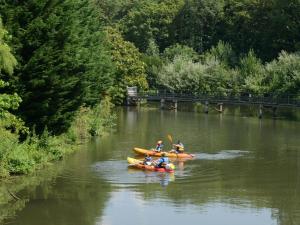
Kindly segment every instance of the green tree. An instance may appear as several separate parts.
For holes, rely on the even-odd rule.
[[[183,4],[183,0],[181,0],[147,1],[143,0],[124,17],[122,21],[122,27],[125,39],[130,41],[134,43],[142,52],[146,51],[152,39],[156,42],[160,50],[162,50],[170,45],[170,40],[169,35],[171,31],[171,25],[175,17],[181,8]]]
[[[15,116],[16,115],[11,114],[9,110],[16,110],[19,106],[21,99],[16,93],[11,94],[3,93],[1,90],[0,95],[0,129],[5,129],[10,128],[17,132],[24,129],[22,121]],[[0,20],[0,89],[1,89],[9,85],[1,79],[1,75],[6,72],[8,75],[12,75],[13,71],[17,64],[17,62],[11,51],[10,47],[8,46],[7,41],[10,37],[8,36],[8,32],[3,28],[1,17]]]
[[[212,47],[212,48],[203,55],[205,60],[206,59],[209,58],[213,58],[221,62],[230,67],[235,67],[237,64],[237,58],[236,54],[233,50],[230,44],[226,43],[222,42],[224,41],[219,41],[217,45]]]
[[[8,83],[3,81],[1,78],[4,72],[11,76],[13,71],[17,64],[17,62],[11,51],[10,47],[8,46],[7,41],[9,37],[7,32],[4,28],[2,24],[1,17],[0,19],[0,134],[1,138],[0,151],[0,177],[7,176],[9,172],[5,169],[7,166],[7,157],[16,146],[19,140],[19,132],[25,131],[24,124],[21,120],[11,113],[11,110],[16,110],[19,106],[21,99],[16,93],[12,94],[9,94],[2,90],[4,87],[8,86]]]
[[[6,44],[6,40],[10,38],[7,31],[5,30],[3,26],[1,16],[0,18],[0,75],[4,73],[6,73],[10,75],[13,73],[13,70],[17,64],[17,61],[13,55],[12,56],[11,50],[7,43]]]
[[[162,58],[167,61],[172,61],[178,56],[195,61],[196,61],[199,59],[199,55],[191,48],[190,47],[178,44],[175,44],[165,49],[162,55]]]
[[[280,54],[277,60],[274,60],[266,65],[266,69],[267,73],[266,81],[268,82],[269,92],[278,96],[297,95],[299,98],[300,92],[300,53],[289,54],[283,51]]]
[[[265,81],[266,73],[264,66],[261,61],[261,60],[256,57],[254,52],[251,49],[248,54],[245,57],[241,58],[239,69],[239,77],[240,91],[254,93],[252,94],[261,95],[266,92],[266,88],[264,82]]]
[[[223,19],[220,23],[220,34],[225,41],[230,43],[238,53],[247,53],[251,48],[264,61],[270,61],[278,56],[278,53],[283,49],[290,52],[299,49],[299,32],[300,26],[298,22],[300,18],[300,2],[296,0],[263,0],[259,1],[249,0],[225,0],[226,4],[224,8],[224,15]]]
[[[218,42],[217,31],[218,33],[218,25],[222,17],[223,8],[224,4],[223,1],[205,0],[186,0],[184,5],[174,19],[172,23],[172,30],[171,35],[172,43],[178,43],[189,46],[199,53],[203,54],[202,53],[209,49]]]
[[[226,95],[230,92],[235,89],[236,84],[235,75],[234,71],[229,70],[226,66],[215,59],[210,58],[202,62],[194,62],[190,59],[187,59],[184,57],[177,56],[174,60],[175,61],[165,64],[159,72],[159,80],[160,84],[164,86],[170,90],[176,92],[184,92],[197,94],[220,95]]]
[[[111,90],[114,102],[119,102],[124,99],[127,86],[137,86],[141,90],[148,89],[148,84],[146,79],[145,66],[144,62],[141,59],[142,55],[134,45],[134,44],[124,40],[119,31],[111,27],[107,27],[106,32],[107,38],[111,48],[112,60],[116,67],[116,78],[114,86]]]
[[[107,25],[111,25],[115,23],[117,23],[129,13],[136,5],[140,4],[141,0],[95,0],[96,4],[96,5],[101,11],[105,20]]]
[[[163,61],[161,57],[160,56],[159,48],[158,46],[155,42],[155,40],[150,40],[149,45],[145,53],[142,58],[144,63],[145,63],[146,67],[147,80],[149,85],[149,88],[157,88],[158,86],[157,82],[158,78],[158,72],[163,64]]]
[[[0,7],[0,11],[4,16],[7,25],[14,37],[13,42],[20,66],[16,72],[19,81],[17,87],[23,100],[20,109],[20,114],[31,128],[35,123],[38,132],[42,132],[46,125],[50,132],[59,133],[66,131],[70,124],[79,106],[85,103],[93,105],[100,101],[102,93],[106,91],[114,79],[112,65],[106,49],[104,39],[101,30],[101,17],[95,9],[94,3],[89,0],[76,0],[58,1],[52,0],[46,1],[31,0],[27,1],[14,1],[8,2]]]

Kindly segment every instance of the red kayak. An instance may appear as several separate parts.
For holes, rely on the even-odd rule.
[[[129,164],[129,166],[140,169],[145,170],[160,172],[163,172],[174,173],[174,169],[158,168],[152,165],[145,165],[144,166],[143,161],[128,157],[127,156],[127,160]]]

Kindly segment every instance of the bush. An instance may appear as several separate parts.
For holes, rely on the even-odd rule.
[[[19,145],[19,146],[9,153],[7,157],[7,167],[10,174],[27,174],[34,169],[35,163],[34,159],[33,159],[28,151],[27,150],[26,152],[27,148],[22,148],[24,147],[23,145]]]
[[[289,54],[283,51],[280,54],[277,60],[275,60],[270,63],[266,65],[266,69],[267,73],[266,82],[268,82],[268,92],[272,93],[278,96],[289,95],[300,95],[300,53]]]
[[[225,65],[229,67],[233,67],[237,65],[237,58],[236,54],[233,50],[230,44],[226,43],[222,42],[224,41],[219,41],[217,45],[214,47],[213,47],[203,55],[202,54],[202,59],[203,57],[205,61],[208,59],[213,59],[217,60]]]
[[[162,59],[163,58],[165,62],[171,62],[177,57],[185,58],[185,59],[194,61],[198,61],[199,57],[199,55],[191,48],[187,46],[178,44],[175,44],[165,49],[162,55]]]
[[[93,108],[87,107],[81,107],[76,116],[74,122],[68,132],[66,136],[70,142],[83,142],[87,140],[93,136],[100,136],[104,134],[107,130],[113,128],[116,115],[112,113],[112,109],[114,105],[111,102],[111,98],[108,96],[106,96],[99,105],[94,106]]]
[[[236,82],[235,80],[234,71],[229,69],[223,64],[217,60],[212,58],[207,59],[203,62],[194,62],[183,57],[176,57],[173,62],[167,64],[163,66],[159,74],[159,80],[160,84],[171,90],[175,92],[191,92],[195,94],[222,95],[226,95],[230,91],[236,88],[235,87]]]
[[[245,57],[241,58],[239,67],[238,71],[239,77],[238,75],[240,90],[238,91],[242,92],[251,93],[258,95],[263,95],[266,91],[265,81],[266,73],[265,68],[260,59],[259,60],[251,49],[248,54]]]

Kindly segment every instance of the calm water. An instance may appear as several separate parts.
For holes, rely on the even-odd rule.
[[[182,224],[225,225],[300,225],[300,123],[288,121],[251,118],[236,117],[227,115],[206,115],[201,113],[161,111],[153,109],[130,109],[119,109],[117,131],[109,136],[95,140],[81,151],[43,172],[39,176],[42,181],[17,194],[24,199],[28,199],[23,209],[14,217],[6,223],[18,225],[124,225]],[[185,145],[188,151],[196,154],[196,159],[183,162],[175,162],[177,169],[174,175],[140,171],[127,168],[126,157],[134,155],[131,149],[135,146],[151,148],[159,138],[165,140],[165,148],[170,148],[166,134],[172,134],[174,140],[180,139]]]

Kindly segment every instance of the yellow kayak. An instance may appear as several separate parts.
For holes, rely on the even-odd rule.
[[[144,162],[142,160],[134,159],[136,158],[127,157],[127,160],[129,164],[140,164]]]
[[[174,171],[174,169],[160,168],[156,167],[152,165],[145,165],[144,166],[143,161],[139,160],[129,157],[127,157],[127,160],[129,164],[129,166],[139,169],[146,170],[154,171],[159,172],[166,172],[173,173]]]
[[[148,150],[140,148],[134,148],[133,151],[138,154],[144,155],[148,154],[150,156],[161,157],[163,152],[157,152],[157,151],[152,150]],[[166,153],[167,158],[168,157],[175,158],[193,158],[194,156],[193,154],[185,153],[177,153],[164,152],[165,153]]]

